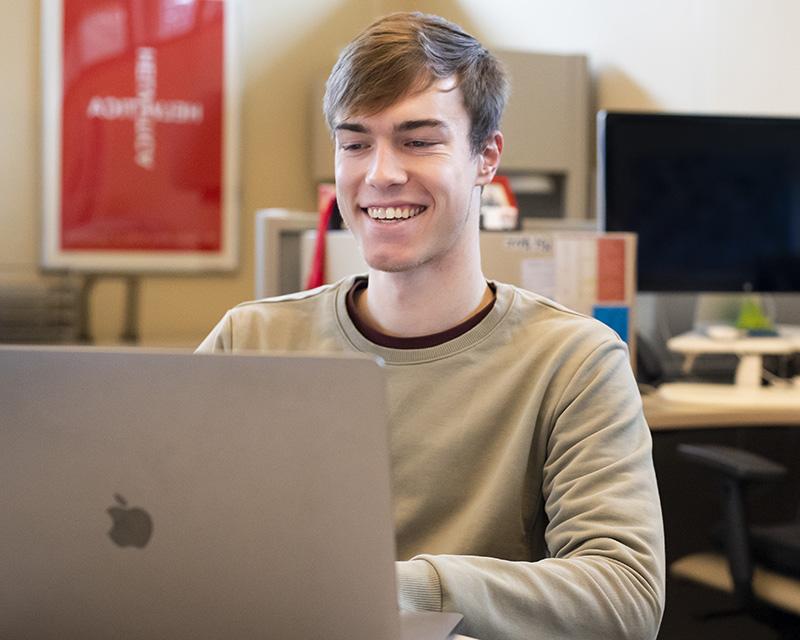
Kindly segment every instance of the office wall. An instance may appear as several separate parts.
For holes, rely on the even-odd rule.
[[[313,188],[307,170],[308,79],[330,62],[339,47],[377,14],[395,10],[416,9],[437,12],[460,22],[491,46],[539,51],[588,53],[596,80],[597,104],[602,108],[800,115],[800,41],[793,36],[800,22],[800,4],[793,0],[571,0],[557,3],[547,0],[478,0],[409,2],[398,0],[239,0],[242,83],[242,199],[241,268],[235,275],[198,278],[146,278],[143,283],[140,316],[144,341],[191,343],[200,339],[226,308],[253,295],[253,214],[258,207],[275,206],[308,209],[314,206]],[[12,274],[37,274],[39,171],[38,2],[0,2],[0,79],[4,90],[0,109],[0,281]],[[119,282],[101,282],[93,297],[92,323],[100,340],[112,340],[121,328],[123,291]]]
[[[612,109],[656,109],[684,111],[800,115],[800,85],[791,81],[800,70],[800,43],[795,35],[800,22],[800,4],[792,0],[613,0],[571,0],[556,3],[539,0],[525,2],[465,0],[462,4],[474,22],[485,26],[485,37],[493,41],[503,40],[513,48],[533,47],[560,52],[587,51],[597,78],[598,107]],[[497,21],[492,15],[508,16],[516,6],[516,20]]]
[[[38,227],[36,223],[38,177],[37,160],[39,90],[38,83],[38,41],[36,25],[38,11],[34,2],[8,2],[0,4],[0,85],[2,89],[0,103],[0,273],[23,273],[30,270],[35,261]]]

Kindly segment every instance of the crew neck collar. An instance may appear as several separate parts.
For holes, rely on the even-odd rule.
[[[364,279],[364,275],[347,277],[338,284],[334,301],[336,318],[339,327],[353,347],[359,351],[371,353],[380,357],[387,363],[400,365],[432,361],[454,355],[472,347],[488,337],[510,309],[515,293],[513,287],[501,283],[489,282],[495,290],[495,301],[490,310],[478,324],[455,338],[434,346],[422,348],[402,349],[381,346],[370,340],[361,333],[353,322],[347,310],[347,294],[359,278]]]

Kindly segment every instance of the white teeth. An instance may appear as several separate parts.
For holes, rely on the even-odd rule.
[[[407,219],[416,216],[426,208],[421,206],[419,207],[368,207],[367,212],[370,217],[374,219],[385,219],[389,220],[396,219]]]

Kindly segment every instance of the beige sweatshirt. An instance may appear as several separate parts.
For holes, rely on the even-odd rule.
[[[312,291],[242,304],[229,311],[197,350],[202,351],[247,351],[370,352],[386,362],[397,548],[398,572],[401,605],[411,608],[458,611],[466,616],[461,632],[485,640],[501,639],[656,638],[664,601],[663,527],[651,455],[651,441],[624,344],[607,326],[519,288],[497,282],[495,305],[481,323],[460,337],[435,347],[415,350],[388,349],[371,343],[358,332],[347,314],[345,299],[353,278]],[[358,388],[341,401],[358,402]]]

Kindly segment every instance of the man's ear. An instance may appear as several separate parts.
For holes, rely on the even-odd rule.
[[[488,139],[479,155],[478,176],[476,182],[477,185],[484,185],[491,182],[498,168],[502,152],[504,139],[501,131],[495,131]]]

